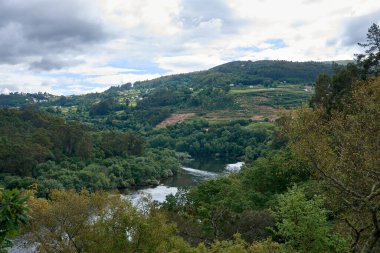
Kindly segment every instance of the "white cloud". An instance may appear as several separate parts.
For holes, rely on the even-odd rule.
[[[109,85],[106,87],[110,87],[112,85],[119,85],[124,84],[128,82],[135,83],[133,82],[139,81],[148,80],[162,76],[159,74],[115,74],[113,75],[102,75],[94,77],[91,77],[84,79],[88,82],[98,84],[105,84]]]
[[[210,54],[206,55],[201,54],[197,55],[183,55],[168,57],[160,57],[156,59],[156,61],[162,69],[170,70],[168,74],[189,72],[198,70],[202,70],[207,69],[220,64],[224,63],[224,61],[220,59],[218,55],[214,55]]]
[[[70,0],[60,5],[62,10],[73,10],[71,15],[77,25],[75,31],[66,31],[69,26],[63,24],[66,20],[66,13],[55,7],[52,12],[39,17],[44,2],[52,6],[55,0],[36,0],[37,5],[5,0],[8,9],[12,2],[12,8],[18,11],[27,8],[29,14],[24,17],[3,13],[0,23],[0,45],[13,50],[2,51],[4,64],[0,65],[0,92],[17,91],[45,91],[53,93],[77,93],[102,90],[112,85],[154,78],[160,75],[185,72],[206,69],[228,61],[239,60],[281,59],[286,60],[329,60],[352,59],[353,55],[358,49],[354,43],[363,38],[371,22],[380,22],[380,2],[376,0],[291,0],[287,1],[265,0],[112,0],[85,0],[78,3],[74,0]],[[24,40],[29,34],[36,34],[41,37],[46,36],[50,42],[42,44],[35,40]],[[42,26],[48,21],[47,28],[39,30],[27,25],[32,22]],[[278,41],[285,45],[277,47],[269,41]],[[76,38],[80,38],[80,47],[72,43]],[[65,31],[58,34],[53,31]]]
[[[118,32],[124,33],[125,30],[137,29],[144,32],[143,36],[170,36],[175,34],[180,31],[180,24],[177,19],[181,8],[179,0],[145,0],[133,1],[115,0],[111,1],[107,0],[100,0],[99,5],[104,11],[106,21],[109,21],[111,26],[119,28]]]

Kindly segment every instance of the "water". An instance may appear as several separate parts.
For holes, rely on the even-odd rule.
[[[150,187],[137,190],[123,196],[131,201],[134,206],[138,207],[140,201],[145,198],[150,198],[150,199],[161,203],[165,201],[167,195],[176,194],[179,187],[190,187],[202,181],[227,175],[234,172],[238,172],[244,164],[243,162],[231,163],[229,161],[219,160],[211,160],[192,160],[184,163],[179,173],[172,177],[162,181],[161,185],[154,187]],[[27,247],[22,247],[22,241],[17,241],[16,239],[15,246],[8,250],[9,253],[28,253],[35,252],[35,246]]]
[[[160,202],[160,203],[165,201],[167,195],[173,194],[174,195],[177,193],[178,189],[177,187],[172,187],[164,185],[160,185],[153,188],[148,188],[142,189],[132,192],[128,195],[124,196],[131,201],[134,206],[138,205],[140,200],[144,198],[148,198],[152,200]]]
[[[189,174],[193,175],[193,176],[207,179],[209,178],[213,178],[217,176],[218,175],[217,173],[201,170],[186,167],[182,167],[181,169]]]
[[[244,164],[243,162],[232,163],[228,163],[228,161],[218,160],[193,160],[186,162],[177,175],[174,176],[161,182],[162,184],[156,187],[150,187],[137,190],[125,196],[135,205],[143,198],[147,197],[154,201],[163,202],[165,201],[167,195],[176,194],[179,188],[184,188],[192,186],[202,181],[227,175],[234,172],[238,172]]]
[[[244,162],[236,162],[238,163],[231,164],[227,164],[226,169],[229,172],[236,172],[240,171],[241,168],[244,164]]]

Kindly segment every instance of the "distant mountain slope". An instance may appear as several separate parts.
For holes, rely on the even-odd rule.
[[[322,62],[303,62],[281,61],[264,60],[262,61],[236,61],[217,66],[208,70],[160,77],[152,80],[144,81],[135,83],[135,87],[141,87],[146,88],[150,87],[169,86],[187,85],[189,87],[203,87],[207,86],[218,87],[231,84],[238,85],[260,85],[269,86],[280,83],[307,84],[314,83],[319,73],[326,73],[331,75],[333,71],[331,64],[327,64]]]
[[[0,107],[15,107],[27,104],[37,103],[41,103],[46,102],[54,98],[55,100],[56,96],[46,93],[33,93],[35,94],[29,93],[22,93],[16,92],[8,95],[4,94],[0,94]]]
[[[129,83],[119,86],[114,86],[103,92],[69,96],[55,96],[44,93],[33,94],[15,93],[8,95],[0,95],[0,107],[18,107],[29,104],[35,104],[48,112],[62,116],[69,121],[77,121],[101,128],[110,128],[139,130],[152,128],[171,116],[182,117],[190,114],[210,122],[227,121],[245,119],[260,120],[276,118],[279,108],[292,108],[300,105],[308,100],[314,89],[309,85],[314,83],[319,73],[331,74],[333,70],[331,64],[315,62],[265,61],[235,61],[212,68],[208,70],[162,77],[147,81],[137,82],[133,85]]]

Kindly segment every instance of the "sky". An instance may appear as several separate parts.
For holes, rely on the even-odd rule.
[[[365,42],[367,30],[372,23],[380,24],[380,0],[374,0],[216,0],[6,0],[0,0],[0,93],[19,92],[46,92],[58,95],[80,94],[92,92],[101,92],[109,87],[126,83],[151,79],[164,75],[202,70],[231,61],[242,60],[261,60],[324,61],[353,59],[355,53],[361,52],[356,42]]]

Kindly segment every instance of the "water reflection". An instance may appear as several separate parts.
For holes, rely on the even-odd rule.
[[[182,170],[185,171],[190,174],[197,177],[201,177],[206,179],[213,178],[217,176],[218,176],[218,174],[213,172],[202,170],[195,169],[186,167],[182,167]]]
[[[127,196],[132,202],[135,206],[143,197],[150,195],[151,199],[155,201],[161,202],[165,201],[166,195],[177,193],[178,188],[184,188],[192,186],[202,181],[218,177],[227,175],[234,172],[238,172],[244,164],[243,162],[231,163],[226,163],[226,161],[220,160],[193,160],[187,162],[176,175],[168,179],[162,181],[162,184],[156,187],[140,189],[136,191],[132,192]]]

